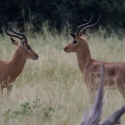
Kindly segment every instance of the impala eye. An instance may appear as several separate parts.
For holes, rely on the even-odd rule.
[[[74,39],[73,44],[76,44],[78,42],[75,40]]]

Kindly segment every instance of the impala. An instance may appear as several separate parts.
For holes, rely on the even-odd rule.
[[[102,114],[103,100],[103,94],[104,82],[105,72],[105,68],[103,65],[101,68],[101,78],[99,86],[98,92],[96,96],[95,101],[91,110],[89,114],[85,113],[84,114],[83,119],[81,125],[111,125],[120,124],[120,118],[125,112],[125,106],[124,106],[120,109],[118,110],[110,116],[105,120],[102,122],[100,122],[101,114]]]
[[[84,76],[84,80],[91,93],[92,92],[96,93],[94,92],[97,90],[99,83],[100,72],[100,67],[104,64],[106,68],[105,79],[105,86],[108,86],[110,90],[111,89],[115,89],[118,88],[118,89],[124,98],[125,98],[125,63],[123,62],[107,62],[95,60],[91,57],[91,55],[87,41],[84,35],[82,35],[85,31],[85,30],[94,26],[97,24],[100,18],[100,15],[98,19],[95,24],[89,25],[93,18],[93,15],[90,20],[85,24],[81,25],[77,28],[77,33],[75,34],[71,33],[71,36],[75,39],[65,47],[64,46],[64,51],[68,53],[71,52],[75,52],[77,56],[78,64],[81,71]],[[92,95],[94,95],[93,93]]]
[[[9,26],[11,30],[14,34],[9,33],[6,29],[5,27],[5,30],[6,34],[12,37],[15,37],[21,40],[21,42],[18,42],[12,38],[10,38],[13,44],[17,46],[17,48],[11,60],[0,60],[0,87],[2,94],[3,92],[3,88],[7,88],[7,95],[10,95],[10,93],[12,89],[13,83],[22,71],[26,62],[27,59],[31,59],[36,60],[38,59],[38,54],[37,54],[33,51],[28,43],[27,39],[24,33],[19,33],[13,30],[11,26],[10,25],[9,23],[8,26]]]

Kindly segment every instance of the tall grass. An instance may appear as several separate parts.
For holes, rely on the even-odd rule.
[[[14,83],[13,89],[9,99],[7,101],[6,94],[6,89],[4,90],[4,94],[0,96],[0,125],[14,125],[12,124],[20,125],[49,125],[71,125],[79,125],[81,121],[83,113],[85,109],[89,110],[92,105],[89,100],[90,95],[86,86],[84,82],[82,74],[78,68],[76,55],[73,53],[68,53],[68,54],[63,51],[63,47],[73,39],[63,31],[61,35],[55,34],[51,34],[45,26],[43,29],[43,34],[39,34],[35,33],[27,32],[28,41],[31,46],[39,55],[39,59],[36,61],[31,60],[27,60],[24,70]],[[102,60],[112,62],[121,61],[125,62],[125,38],[119,40],[117,36],[109,37],[104,40],[103,34],[96,33],[92,34],[89,34],[86,36],[89,44],[91,54],[94,59]],[[125,101],[120,93],[116,90],[110,91],[106,90],[104,99],[104,103],[102,119],[103,119],[111,114],[125,104]],[[0,59],[11,59],[16,49],[16,48],[11,42],[8,36],[4,34],[5,35],[0,37]],[[123,116],[121,121],[125,124],[125,116]]]

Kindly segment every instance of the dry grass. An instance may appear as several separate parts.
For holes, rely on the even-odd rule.
[[[68,54],[64,52],[62,48],[73,39],[69,36],[65,36],[63,32],[61,36],[57,35],[52,36],[48,31],[44,35],[38,34],[32,34],[28,33],[28,39],[29,43],[32,47],[39,55],[39,60],[35,61],[31,60],[27,60],[24,70],[21,74],[16,80],[9,100],[7,100],[6,95],[6,89],[3,96],[1,94],[0,105],[0,125],[14,125],[12,124],[20,125],[41,125],[39,124],[46,125],[79,125],[81,121],[84,109],[88,109],[88,111],[91,107],[91,103],[89,101],[89,94],[87,89],[83,81],[82,75],[78,67],[76,55],[73,53]],[[111,37],[104,40],[103,35],[96,34],[87,36],[89,47],[90,45],[90,52],[92,53],[92,57],[99,60],[110,61],[108,62],[115,61],[125,61],[125,38],[119,41],[117,37]],[[125,100],[117,90],[111,91],[107,90],[105,94],[103,111],[102,120],[108,116],[125,104]],[[16,48],[17,47],[13,46],[8,36],[4,35],[4,37],[0,37],[0,59],[11,59]],[[29,106],[32,111],[29,114],[21,113],[23,109],[21,104],[26,104],[28,101]],[[122,118],[122,123],[125,123],[125,114]],[[19,113],[14,116],[13,111],[17,111]],[[41,99],[38,102],[37,99]]]

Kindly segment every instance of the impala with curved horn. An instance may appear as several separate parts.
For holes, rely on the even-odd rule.
[[[13,29],[9,23],[8,25],[9,27],[13,33],[14,34],[9,33],[6,29],[6,27],[4,27],[6,34],[11,37],[15,37],[21,40],[21,42],[18,42],[12,38],[10,38],[13,44],[17,46],[17,48],[11,60],[0,60],[0,87],[2,94],[3,92],[3,88],[7,88],[7,95],[10,95],[10,91],[11,93],[13,83],[15,80],[19,75],[22,71],[26,62],[27,59],[31,59],[36,60],[38,59],[38,54],[35,53],[32,49],[28,43],[27,39],[24,33],[19,33],[13,30]]]
[[[100,122],[101,114],[102,114],[103,102],[103,97],[104,83],[105,73],[105,69],[104,64],[101,68],[101,75],[100,82],[97,95],[96,95],[94,103],[92,108],[89,114],[85,113],[83,117],[81,125],[111,125],[120,124],[120,120],[121,116],[125,113],[125,106],[124,106],[120,109],[118,110],[110,116],[105,120],[102,122]]]
[[[64,51],[68,53],[71,52],[75,52],[77,56],[78,64],[81,71],[84,76],[84,80],[86,84],[90,91],[95,93],[96,89],[97,90],[99,82],[98,82],[100,77],[100,73],[99,73],[101,65],[104,64],[106,68],[105,79],[105,85],[108,85],[110,89],[114,89],[118,88],[118,89],[124,98],[125,98],[125,63],[123,62],[106,62],[102,61],[94,60],[91,56],[88,44],[86,39],[84,35],[82,35],[85,30],[89,28],[93,27],[99,22],[100,16],[99,14],[99,17],[96,22],[96,23],[90,25],[90,23],[93,17],[94,17],[93,15],[89,22],[88,23],[81,25],[77,28],[77,34],[75,34],[71,33],[71,36],[75,39],[65,47],[64,46]],[[93,96],[94,96],[94,94],[90,94]]]

